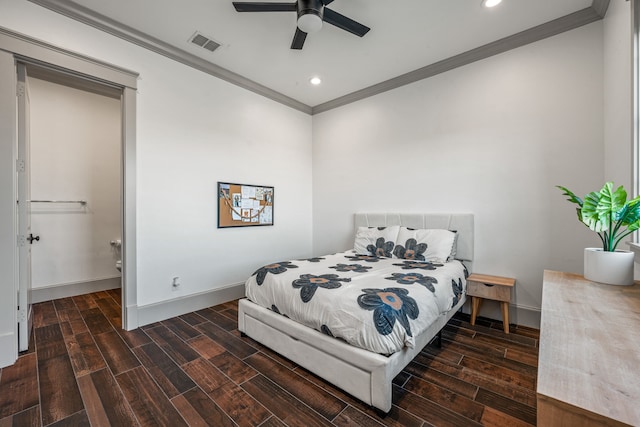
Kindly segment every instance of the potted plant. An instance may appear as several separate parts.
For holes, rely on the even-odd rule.
[[[640,196],[627,201],[627,193],[622,185],[614,191],[613,182],[607,182],[599,192],[592,192],[586,195],[583,200],[576,196],[573,192],[562,186],[557,186],[568,198],[567,200],[578,205],[577,210],[578,219],[598,235],[602,243],[603,248],[585,248],[584,259],[584,275],[587,279],[608,284],[623,285],[633,285],[633,270],[634,254],[630,251],[618,250],[617,246],[626,237],[636,230],[640,229]]]

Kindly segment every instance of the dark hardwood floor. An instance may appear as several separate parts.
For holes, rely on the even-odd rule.
[[[372,409],[252,340],[241,336],[237,329],[237,302],[231,302],[157,323],[129,332],[120,329],[120,290],[101,292],[34,305],[34,330],[31,348],[20,356],[15,365],[0,370],[0,426],[133,426],[137,425],[194,426],[440,426],[523,426],[536,424],[536,384],[538,349],[538,330],[511,325],[511,334],[503,334],[501,324],[480,319],[475,327],[469,324],[467,316],[457,314],[444,329],[442,348],[428,345],[394,381],[394,406],[388,417],[380,418]]]

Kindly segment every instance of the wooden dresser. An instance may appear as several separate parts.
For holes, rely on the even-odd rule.
[[[539,426],[640,426],[640,281],[632,286],[616,286],[599,284],[589,281],[578,275],[553,271],[544,271],[537,393],[537,422]]]

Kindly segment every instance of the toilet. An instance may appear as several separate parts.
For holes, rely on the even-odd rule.
[[[116,239],[110,241],[111,246],[114,248],[115,255],[117,256],[116,265],[115,263],[116,268],[118,271],[122,271],[122,263],[121,254],[122,242],[120,239]]]

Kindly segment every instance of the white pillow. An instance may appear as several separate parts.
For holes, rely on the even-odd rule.
[[[395,258],[410,259],[433,262],[445,262],[450,259],[455,252],[454,246],[456,239],[456,233],[452,231],[443,229],[412,229],[405,227],[400,227],[393,254]]]
[[[454,238],[454,242],[453,244],[451,253],[448,259],[449,260],[451,260],[456,259],[457,251],[457,244],[459,235],[458,234],[456,230],[449,230],[451,231],[455,234]]]
[[[354,249],[357,254],[368,255],[374,255],[380,257],[392,257],[392,254],[400,228],[398,225],[386,227],[359,227],[356,234],[354,244]]]

